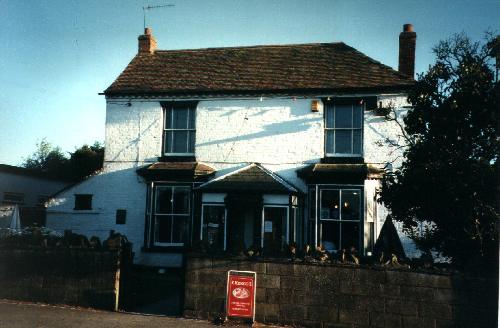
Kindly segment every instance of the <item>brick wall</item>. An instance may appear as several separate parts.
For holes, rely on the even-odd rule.
[[[332,265],[301,264],[189,257],[187,261],[186,274],[184,316],[205,319],[224,313],[226,274],[228,270],[248,270],[257,272],[256,321],[310,327],[496,327],[497,319],[496,314],[498,285],[498,281],[475,278],[468,278],[460,274],[450,275],[443,275]]]
[[[0,298],[57,304],[75,305],[114,310],[116,298],[115,287],[115,277],[119,263],[119,251],[102,251],[86,249],[1,249],[0,254]]]

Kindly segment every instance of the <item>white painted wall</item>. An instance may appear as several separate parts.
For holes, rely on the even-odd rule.
[[[162,110],[158,100],[134,100],[122,99],[107,99],[105,166],[103,172],[60,194],[51,204],[47,216],[47,225],[51,228],[62,231],[68,229],[90,236],[95,235],[105,239],[111,230],[124,233],[134,245],[137,262],[148,263],[163,260],[180,260],[173,255],[141,253],[144,233],[146,198],[146,185],[135,172],[138,167],[156,161],[161,155],[163,123]],[[200,101],[197,108],[195,153],[197,160],[209,164],[217,170],[217,176],[225,174],[252,162],[258,162],[306,192],[305,183],[297,177],[296,170],[305,165],[318,162],[324,156],[323,110],[311,112],[311,99],[297,99],[263,98],[265,99],[228,100],[224,99]],[[384,164],[393,156],[386,147],[377,145],[376,141],[393,136],[400,128],[369,112],[365,112],[364,125],[364,153],[366,162]],[[93,193],[94,210],[87,212],[74,210],[74,194]],[[115,225],[115,209],[127,209],[126,225]],[[405,106],[404,97],[386,96],[383,101]]]

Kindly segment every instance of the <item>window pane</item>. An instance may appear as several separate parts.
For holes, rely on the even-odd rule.
[[[339,220],[339,191],[337,190],[321,190],[321,209],[320,218],[323,220]]]
[[[90,194],[75,194],[75,204],[74,209],[77,210],[91,210],[92,208],[92,195]],[[24,199],[24,194],[19,194],[22,195]],[[5,195],[4,197],[4,204],[5,202]],[[19,202],[22,202],[22,198],[21,201]]]
[[[157,187],[156,190],[156,213],[159,214],[171,214],[172,210],[172,188],[170,187]]]
[[[172,243],[183,243],[187,238],[187,217],[173,217],[172,220],[173,220],[172,231]]]
[[[360,226],[358,222],[345,222],[341,223],[341,243],[340,248],[348,250],[352,247],[359,249],[360,244],[359,243],[359,226]]]
[[[326,143],[325,147],[326,153],[334,153],[334,139],[335,131],[333,130],[327,130],[325,131],[326,135],[326,138],[325,143]]]
[[[189,202],[190,188],[188,187],[174,187],[173,206],[173,214],[189,214]]]
[[[281,207],[264,207],[264,248],[269,252],[279,252],[284,249],[285,241],[286,243],[287,208]]]
[[[334,107],[331,105],[327,105],[326,108],[326,127],[329,128],[334,128]]]
[[[329,252],[335,252],[339,250],[340,242],[340,232],[339,230],[340,226],[340,222],[328,221],[321,221],[321,243],[324,248]]]
[[[164,143],[165,147],[165,153],[172,153],[173,142],[173,131],[165,131]]]
[[[186,107],[178,107],[174,109],[173,114],[173,128],[176,129],[185,129],[187,128],[188,114],[188,108]]]
[[[187,142],[188,132],[186,131],[173,131],[173,153],[187,153]]]
[[[316,191],[314,187],[310,187],[309,190],[309,219],[313,219],[315,218],[316,202]]]
[[[191,129],[195,129],[196,127],[195,123],[196,121],[196,112],[195,108],[189,108],[189,117],[188,128]]]
[[[207,242],[212,248],[222,250],[224,245],[224,236],[225,214],[225,206],[203,206],[203,240]]]
[[[360,220],[360,196],[361,192],[357,190],[342,190],[342,201],[341,220]]]
[[[170,216],[155,216],[155,231],[154,229],[155,242],[164,243],[170,243],[171,241],[172,217]]]
[[[336,105],[335,108],[335,128],[351,128],[352,126],[352,106],[350,105]]]
[[[195,140],[195,136],[196,132],[194,131],[190,131],[188,132],[189,140],[188,149],[188,153],[194,153]]]
[[[362,124],[362,121],[363,107],[358,105],[354,105],[353,120],[353,127],[356,128],[361,128]]]
[[[352,153],[352,131],[350,130],[336,130],[335,133],[335,153],[348,154]]]
[[[315,232],[316,234],[315,225],[315,221],[309,220],[308,223],[308,227],[307,225],[308,231],[308,239],[307,243],[311,244],[312,246],[315,242]]]
[[[165,129],[173,128],[172,127],[172,107],[169,107],[165,109]]]
[[[362,131],[360,130],[353,130],[353,153],[356,154],[362,154]]]

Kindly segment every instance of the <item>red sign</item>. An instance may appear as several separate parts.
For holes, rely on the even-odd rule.
[[[232,317],[254,318],[255,308],[255,292],[256,284],[255,273],[232,271],[228,271],[227,290],[227,316]]]

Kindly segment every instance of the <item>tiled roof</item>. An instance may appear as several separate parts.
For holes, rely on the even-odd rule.
[[[374,60],[344,43],[318,43],[316,44],[215,48],[184,50],[156,51],[152,53],[143,53],[136,55],[126,68],[104,93],[110,95],[213,94],[257,93],[261,92],[284,93],[291,91],[315,91],[384,90],[403,90],[414,84],[412,79]]]
[[[158,162],[139,168],[136,172],[147,179],[157,180],[160,179],[171,179],[202,180],[207,179],[213,175],[215,171],[212,167],[200,162]]]
[[[384,172],[384,170],[372,164],[325,164],[320,163],[316,164],[312,164],[305,166],[297,171],[297,176],[310,182],[317,181],[325,183],[330,179],[336,180],[336,183],[353,182],[356,180],[362,181],[366,178],[371,179],[376,178],[380,178]]]
[[[271,193],[275,192],[284,193],[295,193],[299,191],[292,185],[274,173],[256,163],[250,165],[207,182],[199,187],[197,188],[206,191],[258,191]]]
[[[57,181],[64,182],[68,182],[64,180],[55,176],[51,175],[46,172],[40,170],[30,169],[25,168],[21,167],[13,166],[5,164],[0,164],[0,172],[14,174],[24,176],[28,176],[41,179]]]

